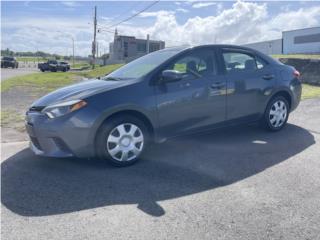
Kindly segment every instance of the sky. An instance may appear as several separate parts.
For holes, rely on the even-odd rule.
[[[151,39],[166,41],[166,46],[175,46],[187,44],[194,45],[216,43],[242,44],[281,38],[282,31],[309,27],[320,26],[320,1],[226,1],[222,2],[216,1],[167,1],[161,0],[148,9],[132,19],[117,26],[118,34],[134,36],[138,38],[145,38],[148,33]],[[65,55],[72,55],[72,37],[75,41],[75,55],[88,56],[91,51],[91,44],[93,37],[93,18],[94,6],[97,6],[97,14],[98,28],[97,39],[101,53],[109,53],[109,42],[113,41],[115,27],[111,26],[135,14],[153,3],[152,1],[26,1],[1,1],[1,49],[9,49],[15,51],[41,51]]]

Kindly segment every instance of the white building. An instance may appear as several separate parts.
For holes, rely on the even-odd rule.
[[[308,28],[289,31],[285,31],[282,33],[283,41],[283,53],[286,54],[307,53],[320,53],[320,27],[314,27],[312,28]]]
[[[258,42],[254,43],[246,44],[244,46],[257,50],[263,53],[268,55],[275,54],[282,54],[282,39],[275,39],[277,40],[272,40],[268,41]]]

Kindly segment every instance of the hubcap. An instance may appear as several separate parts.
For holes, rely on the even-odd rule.
[[[283,101],[279,100],[272,105],[272,106],[269,113],[269,120],[272,126],[275,127],[279,127],[283,125],[286,119],[287,115],[287,109],[286,105]]]
[[[112,130],[109,135],[107,139],[107,148],[108,152],[112,158],[118,161],[129,161],[134,159],[138,157],[142,151],[144,143],[144,137],[140,128],[132,123],[125,123],[119,125]]]

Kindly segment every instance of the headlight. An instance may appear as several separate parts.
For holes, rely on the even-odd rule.
[[[46,114],[49,118],[54,118],[62,116],[69,113],[77,110],[87,105],[87,104],[85,101],[81,100],[69,100],[71,101],[67,101],[51,105],[43,109],[42,112]]]

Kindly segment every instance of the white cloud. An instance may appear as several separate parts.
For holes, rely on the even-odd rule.
[[[166,41],[166,46],[180,45],[185,44],[201,44],[220,43],[241,44],[263,40],[267,40],[277,38],[281,38],[281,31],[291,29],[295,29],[320,25],[320,21],[319,17],[320,7],[312,7],[284,13],[271,17],[268,14],[267,3],[255,3],[238,1],[229,9],[221,9],[217,15],[214,10],[211,16],[205,17],[195,17],[189,18],[184,24],[179,24],[174,14],[169,12],[157,15],[156,20],[153,26],[146,28],[138,27],[122,27],[120,30],[124,33],[144,38],[148,33],[152,38]]]
[[[194,8],[202,8],[214,5],[218,4],[214,2],[198,2],[200,3],[195,3],[191,6]]]
[[[143,12],[138,15],[138,16],[143,18],[150,17],[156,17],[165,15],[169,15],[175,13],[172,11],[159,10],[161,11],[153,12]]]
[[[309,7],[305,6],[297,10],[284,12],[274,16],[269,16],[267,3],[258,3],[237,1],[229,9],[223,9],[221,4],[220,11],[216,9],[212,9],[212,14],[206,17],[190,17],[186,22],[182,23],[177,20],[176,12],[172,11],[145,12],[140,15],[140,22],[145,18],[151,18],[152,25],[149,20],[147,26],[140,23],[138,26],[132,22],[118,26],[119,34],[135,36],[139,38],[145,38],[148,33],[151,38],[166,41],[166,46],[172,46],[186,44],[190,44],[194,45],[199,44],[222,43],[240,44],[259,41],[281,38],[281,31],[316,26],[320,26],[320,6]],[[36,49],[53,53],[65,54],[67,50],[71,54],[71,41],[67,34],[71,34],[75,38],[76,54],[87,55],[91,53],[92,31],[92,25],[88,24],[89,20],[81,18],[74,19],[49,17],[41,20],[41,24],[39,24],[40,19],[36,17],[30,18],[1,19],[4,24],[2,26],[2,47],[11,49],[17,51],[35,51]],[[99,33],[97,36],[101,49],[108,48],[109,42],[113,40],[113,33]],[[63,35],[58,31],[64,31]],[[104,21],[108,22],[108,17]]]
[[[61,3],[66,6],[69,7],[74,7],[79,6],[79,3],[75,1],[62,1]]]
[[[175,10],[178,12],[186,13],[190,11],[188,10],[183,8],[179,8]]]

